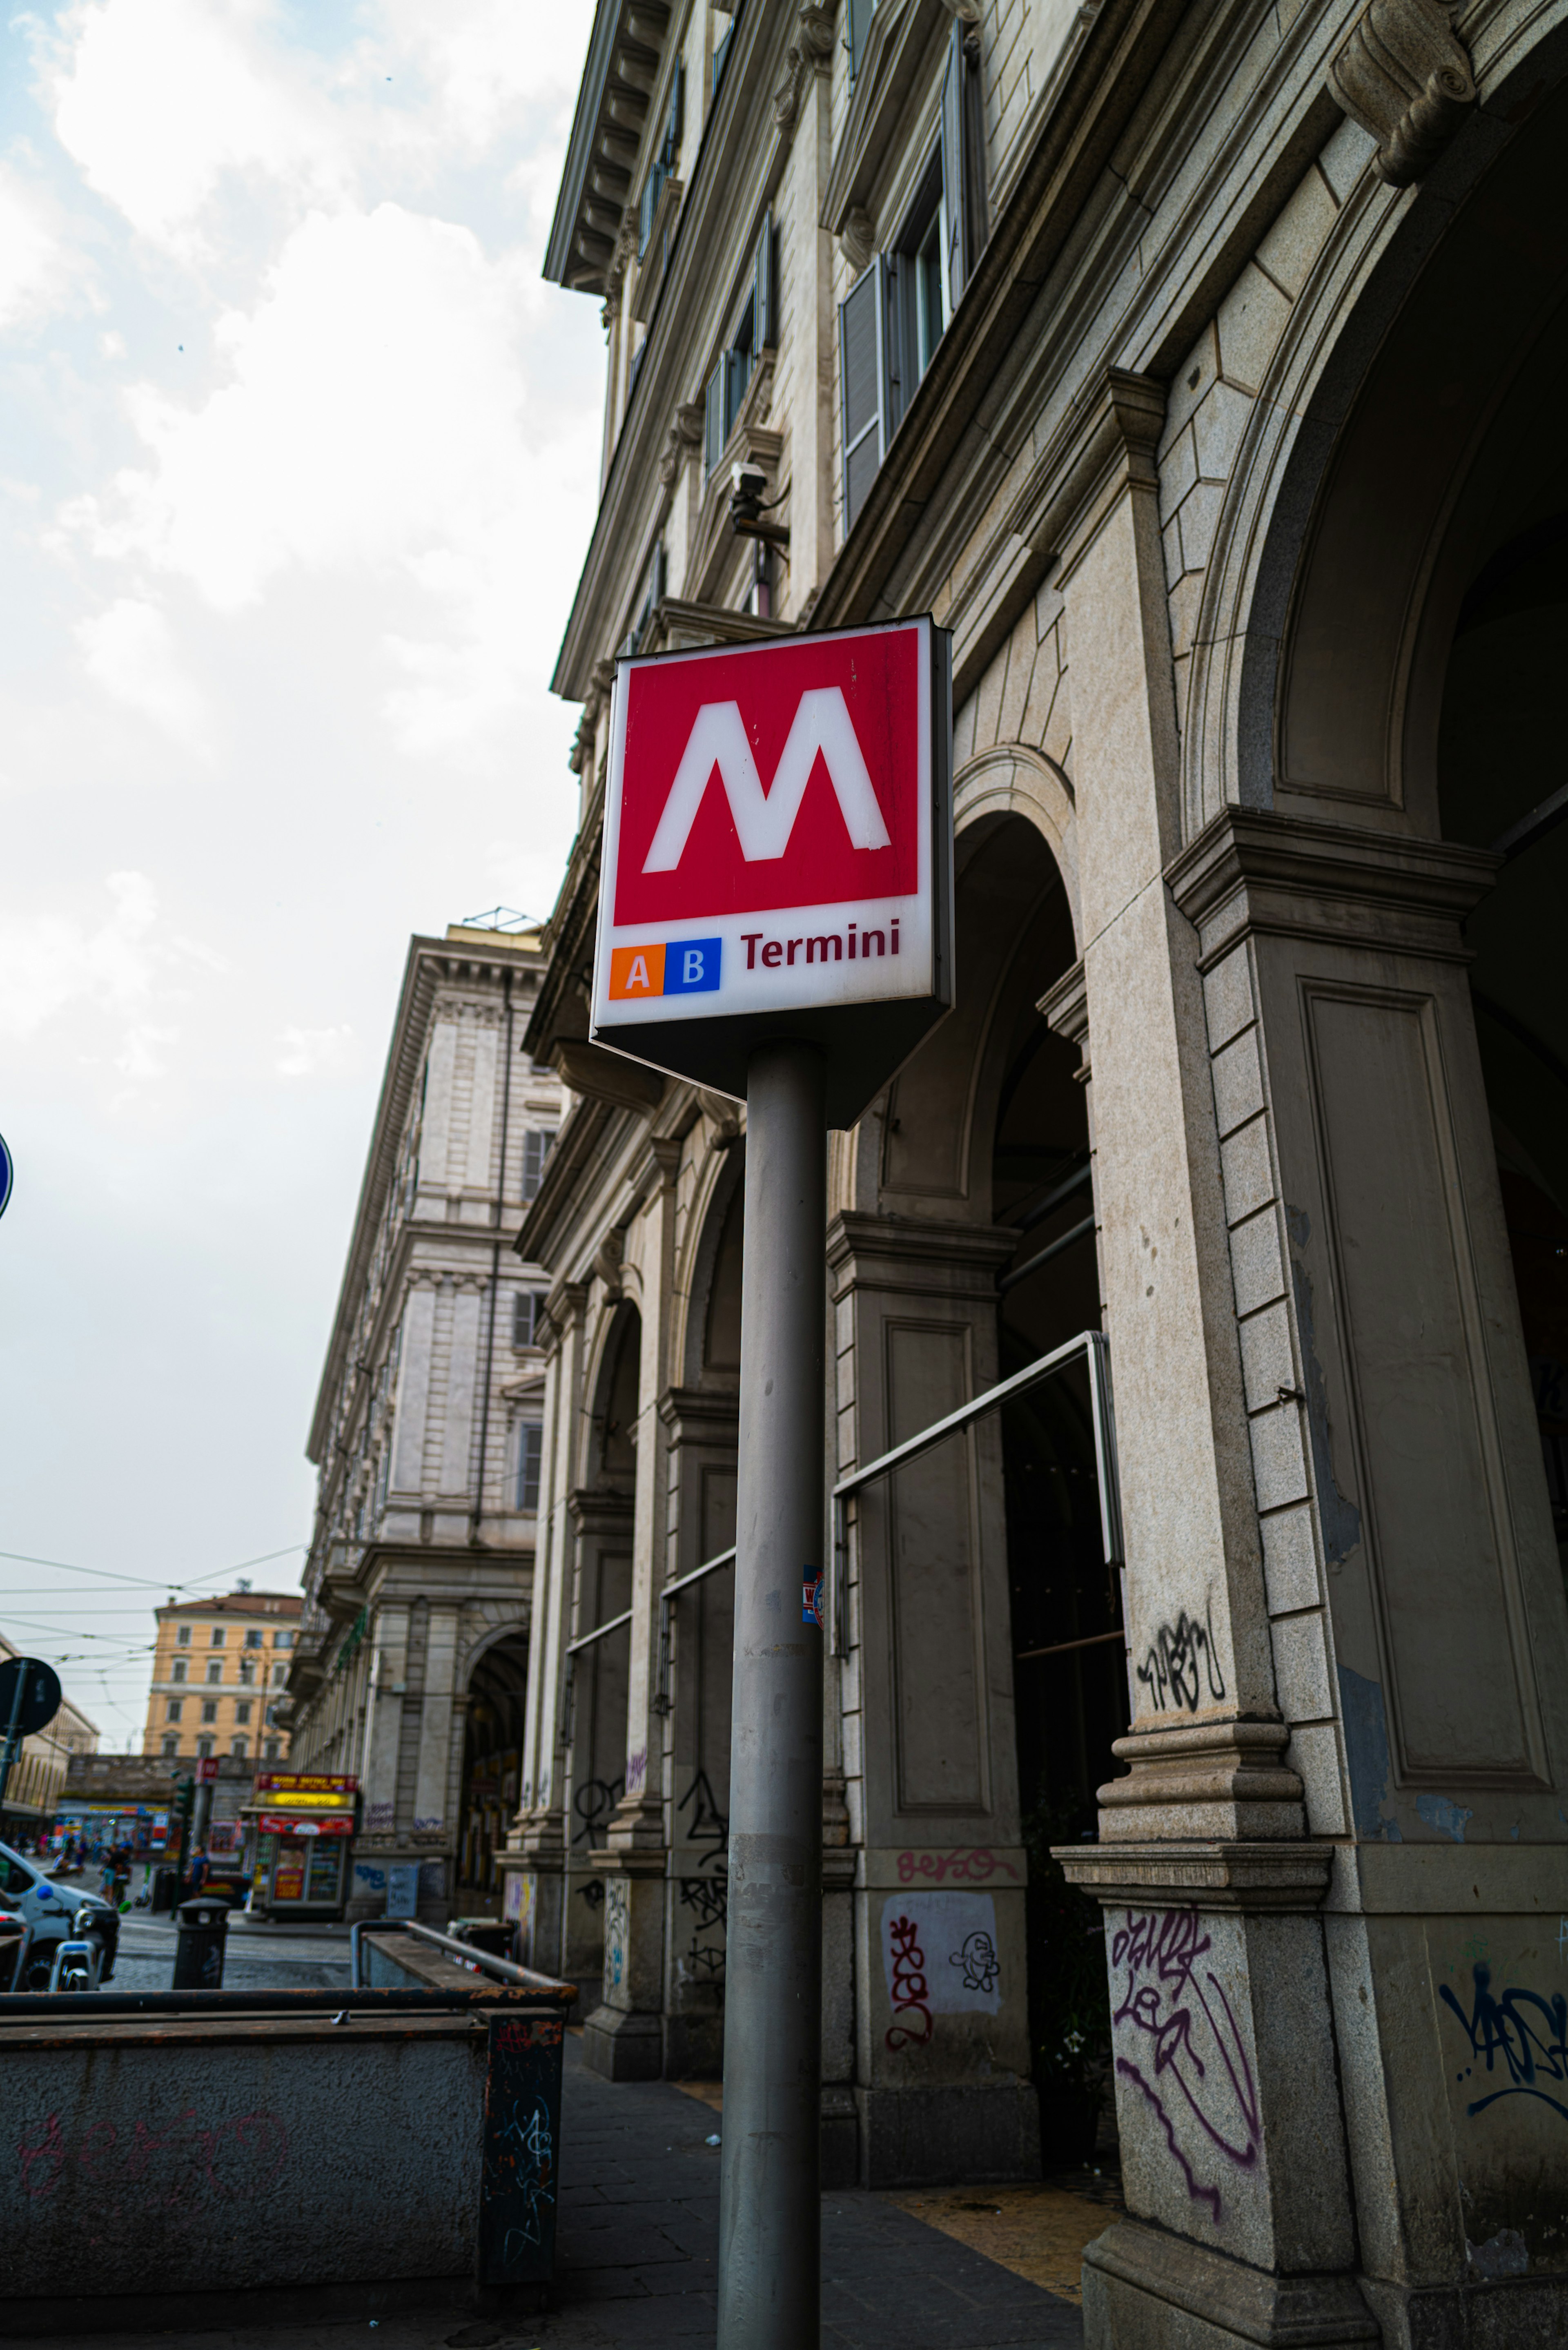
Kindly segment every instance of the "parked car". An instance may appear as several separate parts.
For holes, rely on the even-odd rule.
[[[37,1866],[0,1843],[0,1903],[25,1918],[33,1934],[27,1970],[29,1989],[47,1983],[53,1962],[55,1944],[72,1932],[78,1919],[85,1920],[85,1929],[103,1946],[99,1981],[106,1983],[112,1975],[118,1944],[119,1913],[108,1900],[78,1886],[57,1887]]]

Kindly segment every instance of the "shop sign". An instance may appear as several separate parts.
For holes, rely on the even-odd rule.
[[[951,1003],[950,639],[926,618],[879,626],[618,661],[613,713],[592,1018],[597,1041],[733,1096],[744,1096],[749,1051],[773,1035],[820,1045],[827,1062],[828,1123],[850,1124]]]
[[[273,1872],[272,1898],[278,1902],[300,1901],[304,1895],[306,1866],[306,1846],[302,1844],[285,1844],[280,1848]]]
[[[358,1789],[358,1778],[352,1774],[294,1774],[273,1773],[256,1773],[254,1783],[255,1800],[270,1799],[295,1807],[346,1806],[351,1804]]]
[[[262,1814],[255,1824],[259,1834],[296,1837],[348,1836],[353,1834],[352,1817],[342,1813],[335,1816],[297,1818],[292,1812],[286,1814]]]

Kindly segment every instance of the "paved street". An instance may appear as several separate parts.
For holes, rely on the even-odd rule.
[[[398,2314],[395,2288],[367,2294],[360,2313],[330,2322],[275,2329],[239,2325],[178,2337],[184,2350],[344,2350],[360,2342],[380,2350],[705,2350],[714,2340],[718,2199],[720,2116],[707,2105],[669,2084],[611,2085],[585,2072],[575,2038],[568,2044],[556,2286],[548,2315],[480,2318],[454,2294],[451,2304]],[[1070,2300],[1043,2289],[881,2195],[850,2191],[824,2197],[824,2348],[834,2350],[1081,2350],[1081,2315]],[[103,2350],[103,2336],[55,2337],[49,2350]]]
[[[275,1928],[237,1918],[231,1923],[225,1957],[224,1988],[239,1990],[276,1989],[347,1985],[349,1981],[349,1943],[346,1929]],[[121,1917],[119,1953],[112,1982],[105,1987],[116,1991],[169,1990],[171,1986],[177,1929],[171,1920],[132,1908]]]

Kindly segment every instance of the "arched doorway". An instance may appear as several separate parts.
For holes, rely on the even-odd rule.
[[[465,1717],[457,1866],[459,1911],[465,1916],[500,1916],[504,1887],[493,1862],[516,1809],[526,1695],[528,1635],[521,1629],[503,1635],[482,1652],[470,1675]]]
[[[664,1704],[668,1707],[670,1864],[665,2070],[670,2077],[714,2077],[722,2070],[726,1937],[734,1572],[732,1564],[693,1582],[667,1610]],[[683,1386],[667,1398],[664,1409],[676,1517],[672,1578],[691,1573],[732,1546],[735,1539],[736,1452],[744,1201],[743,1143],[735,1143],[713,1188],[694,1263]]]
[[[583,1483],[568,1496],[574,1532],[574,1578],[569,1620],[574,1642],[626,1614],[631,1606],[637,1431],[640,1378],[641,1317],[635,1305],[618,1305],[604,1335],[587,1440]],[[593,1861],[625,1785],[630,1628],[625,1625],[570,1655],[561,1741],[566,1752],[567,1882],[565,1967],[571,1979],[591,1981],[602,1966],[604,1882]]]

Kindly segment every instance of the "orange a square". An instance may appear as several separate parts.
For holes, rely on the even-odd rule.
[[[666,946],[659,944],[612,949],[608,993],[610,1000],[641,1000],[663,995]]]

